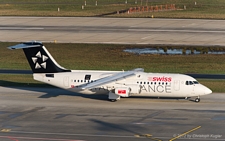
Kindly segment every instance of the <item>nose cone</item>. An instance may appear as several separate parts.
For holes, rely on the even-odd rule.
[[[207,95],[212,93],[212,90],[208,89],[210,88],[205,87],[204,94]]]
[[[195,89],[196,91],[195,95],[196,94],[201,95],[207,95],[212,93],[212,90],[211,90],[205,86],[201,84],[200,85],[196,85]]]

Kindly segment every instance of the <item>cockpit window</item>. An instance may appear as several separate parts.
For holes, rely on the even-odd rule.
[[[189,81],[186,81],[186,85],[189,85]]]
[[[199,82],[197,81],[186,81],[186,85],[188,85],[199,84]]]
[[[186,81],[186,85],[193,85],[193,82],[191,81]]]
[[[199,84],[199,82],[198,81],[194,81],[193,80],[194,84]]]

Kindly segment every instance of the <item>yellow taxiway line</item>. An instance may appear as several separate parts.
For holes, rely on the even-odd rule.
[[[200,126],[197,127],[192,129],[186,132],[175,137],[169,140],[169,141],[173,141],[185,135],[198,129],[202,127]]]

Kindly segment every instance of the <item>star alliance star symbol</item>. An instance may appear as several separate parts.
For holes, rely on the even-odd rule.
[[[35,65],[35,69],[39,69],[43,68],[46,69],[46,64],[47,66],[46,61],[48,58],[47,56],[41,54],[40,50],[35,56],[37,57],[32,57],[32,60]],[[38,59],[42,59],[42,63],[40,64],[39,65]]]

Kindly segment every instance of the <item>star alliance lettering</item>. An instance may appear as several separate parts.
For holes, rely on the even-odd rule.
[[[171,93],[171,85],[162,85],[158,84],[160,85],[141,85],[141,91],[151,92],[166,93]]]

